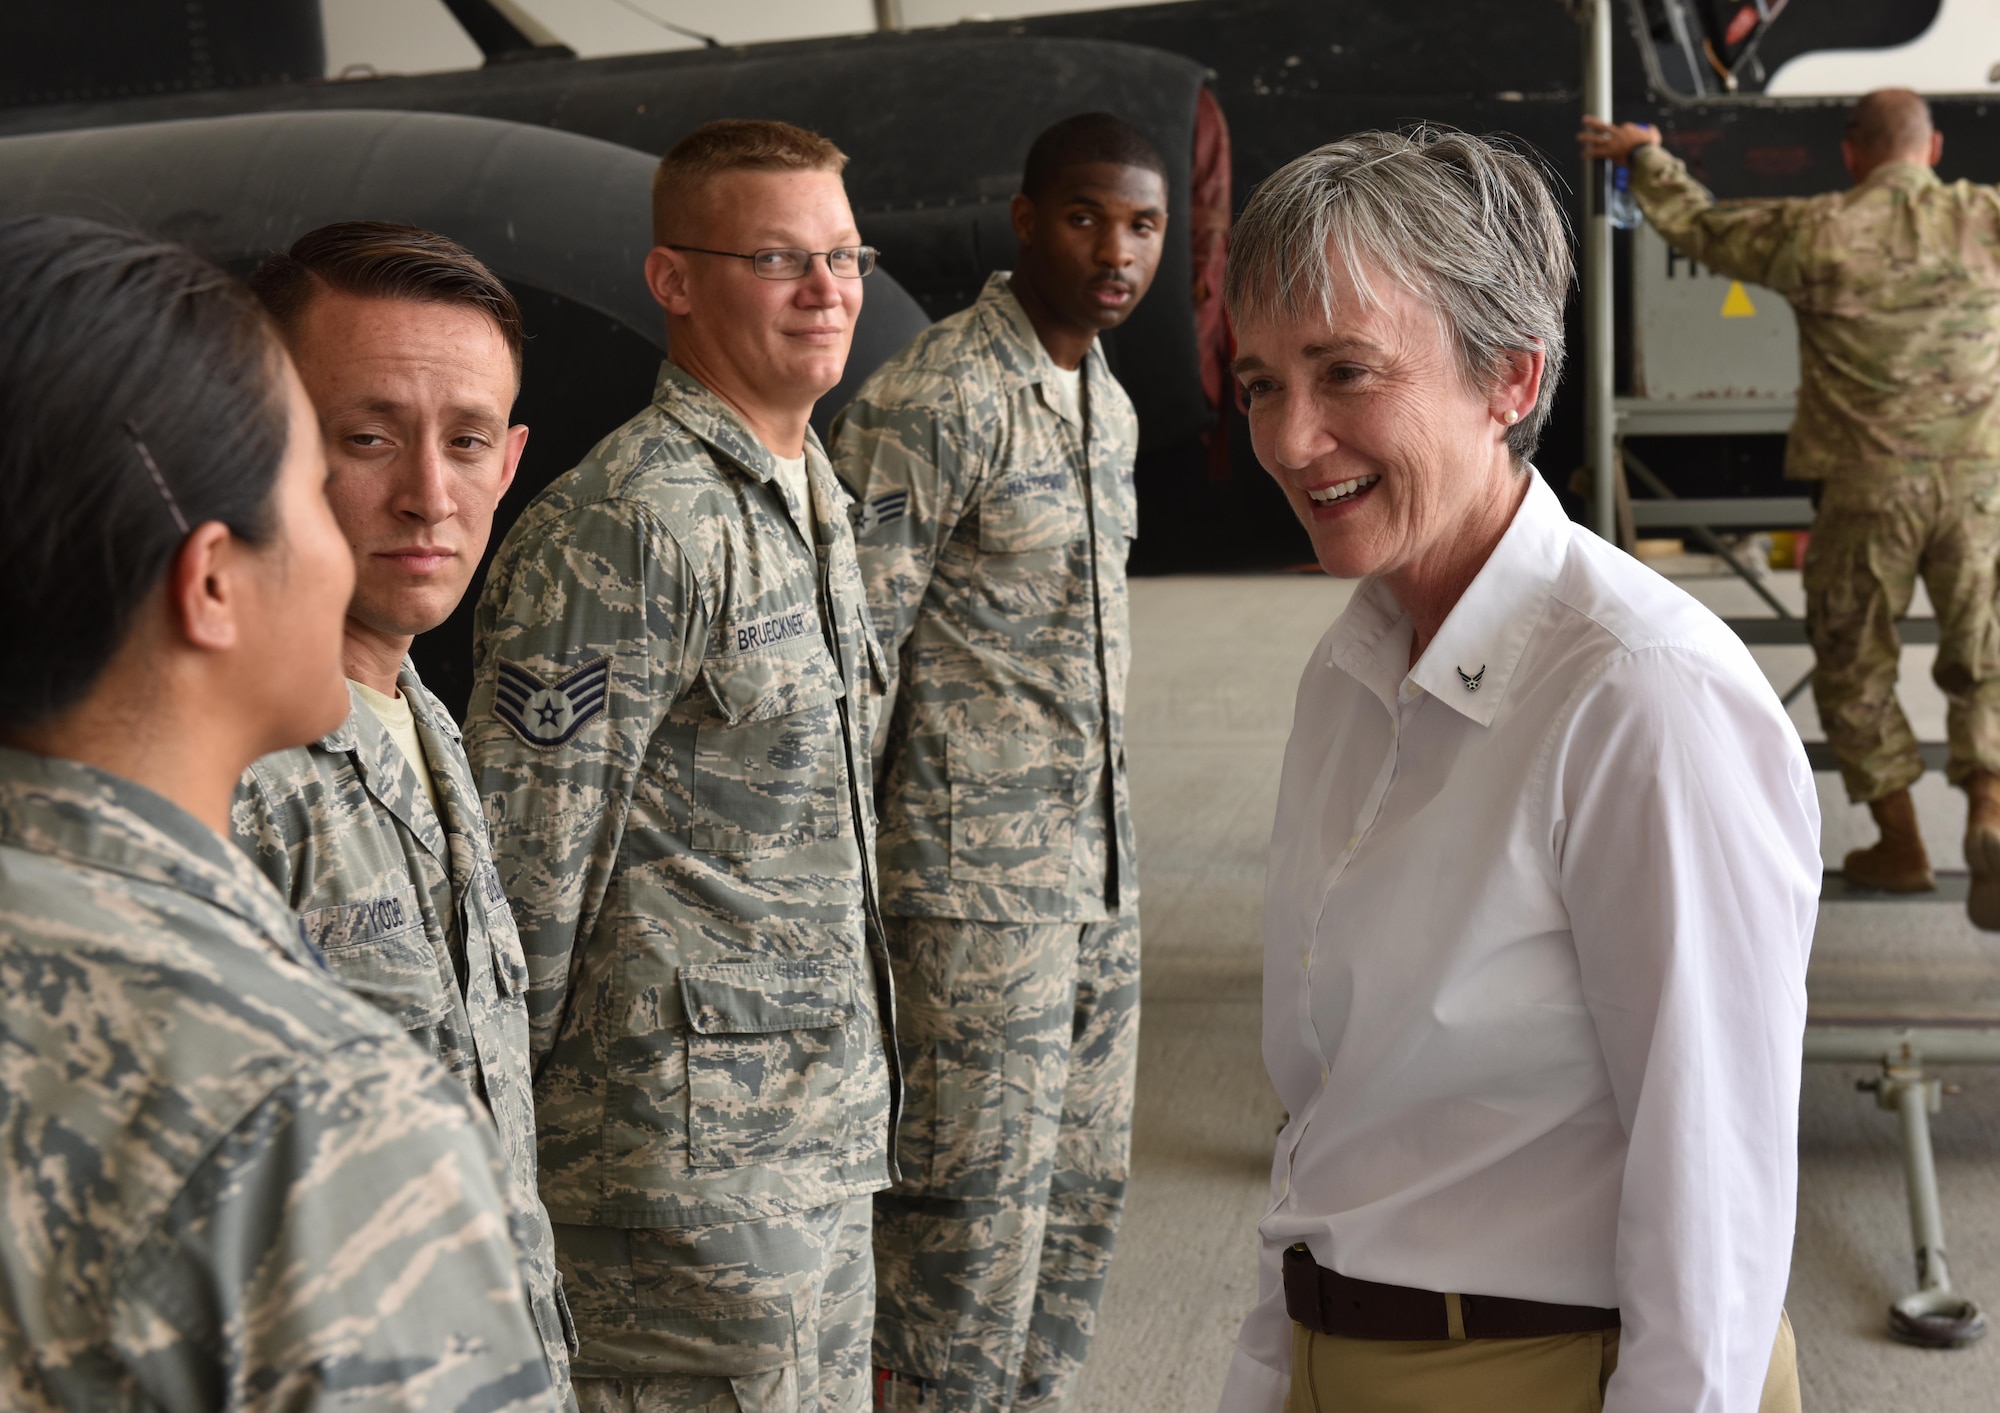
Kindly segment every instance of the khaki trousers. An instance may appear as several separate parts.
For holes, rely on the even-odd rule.
[[[1600,1413],[1605,1388],[1617,1364],[1619,1331],[1533,1338],[1442,1341],[1361,1340],[1321,1335],[1293,1325],[1293,1376],[1285,1413],[1464,1413]],[[1758,1413],[1799,1413],[1801,1405],[1793,1333],[1787,1316],[1783,1314]]]

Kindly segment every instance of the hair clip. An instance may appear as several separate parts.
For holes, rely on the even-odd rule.
[[[153,457],[134,424],[128,420],[124,426],[138,454],[171,514],[183,538],[191,533],[191,528],[172,491]]]

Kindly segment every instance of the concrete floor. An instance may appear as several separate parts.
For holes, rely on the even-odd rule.
[[[1254,1296],[1254,1226],[1264,1210],[1273,1136],[1282,1117],[1259,1055],[1262,865],[1298,674],[1311,647],[1344,605],[1350,586],[1317,575],[1143,579],[1133,585],[1135,658],[1127,723],[1143,870],[1146,967],[1133,1185],[1096,1351],[1076,1413],[1212,1413],[1239,1321]],[[1894,1120],[1852,1087],[1868,1067],[1809,1066],[1802,1099],[1800,1212],[1789,1307],[1798,1335],[1805,1406],[1814,1413],[1989,1413],[2000,1408],[2000,1336],[1967,1350],[1933,1354],[1896,1345],[1883,1333],[1886,1304],[1911,1284],[1910,1244]],[[1816,1011],[1907,1002],[2000,1013],[2000,938],[1975,932],[1950,903],[1842,902],[1822,909],[1809,985]],[[1965,1068],[1945,1076],[1960,1086],[1933,1121],[1952,1266],[1958,1288],[2000,1306],[2000,1069]],[[1961,868],[1962,797],[1929,775],[1917,792],[1921,822],[1938,868]],[[1943,702],[1927,679],[1930,649],[1906,649],[1901,695],[1920,739],[1942,739]],[[1827,862],[1874,837],[1865,810],[1847,805],[1836,777],[1820,778]],[[1760,612],[1747,587],[1722,579],[1685,585],[1725,616]],[[1811,665],[1805,648],[1757,649],[1767,673],[1782,691]],[[1819,735],[1808,693],[1792,712],[1808,738]],[[1777,575],[1777,593],[1797,603],[1797,575]]]

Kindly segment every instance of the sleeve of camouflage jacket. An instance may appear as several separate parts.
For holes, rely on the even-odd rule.
[[[1720,203],[1689,173],[1686,164],[1656,143],[1637,148],[1631,157],[1632,191],[1648,221],[1677,250],[1727,278],[1754,282],[1783,294],[1798,287],[1800,280],[1794,237],[1798,218],[1807,208],[1807,203],[1794,198],[1739,200]]]
[[[610,662],[604,709],[561,746],[531,746],[487,710],[466,723],[465,741],[491,825],[495,860],[521,936],[528,972],[531,1061],[537,1066],[553,1046],[580,947],[595,927],[656,731],[673,705],[699,674],[710,616],[691,566],[673,535],[637,501],[607,500],[582,504],[540,528],[497,589],[493,627],[479,644],[474,710],[489,702],[497,658],[554,681],[600,659]],[[672,811],[665,796],[643,802],[645,809]]]
[[[116,1275],[112,1338],[150,1405],[175,1413],[246,1408],[542,1413],[557,1407],[525,1292],[500,1150],[452,1078],[396,1037],[369,1037],[340,1047],[278,1087],[197,1167],[163,1219]]]
[[[902,653],[931,580],[936,559],[972,503],[981,474],[980,447],[960,384],[939,376],[933,386],[915,387],[912,373],[900,383],[868,388],[838,416],[833,429],[832,467],[855,500],[855,544],[872,622],[885,659],[882,698],[890,697],[898,686]]]
[[[269,879],[291,907],[298,903],[293,891],[294,875],[289,837],[281,827],[281,816],[272,801],[262,788],[254,770],[246,770],[239,783],[231,809],[231,832],[235,843],[248,854],[259,871]]]

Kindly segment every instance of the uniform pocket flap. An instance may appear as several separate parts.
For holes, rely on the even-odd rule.
[[[866,661],[872,676],[874,689],[878,694],[886,691],[890,678],[888,654],[872,624],[864,617],[864,626],[866,631],[862,634],[866,649]]]
[[[351,900],[311,909],[300,915],[308,934],[322,952],[330,954],[372,944],[423,927],[423,914],[416,888],[408,886],[374,897]]]
[[[1068,789],[1081,755],[1081,743],[1028,733],[983,735],[973,740],[955,736],[947,742],[947,779],[958,784],[1003,784]]]
[[[687,966],[679,970],[679,985],[691,1029],[701,1035],[758,1033],[843,1027],[855,1014],[855,969],[852,963],[837,961],[765,961]]]
[[[1017,553],[1065,545],[1081,537],[1081,518],[1066,498],[1028,494],[1001,499],[987,498],[979,508],[979,543],[982,551],[991,553]]]
[[[845,687],[820,637],[816,618],[807,613],[811,637],[761,651],[710,658],[702,667],[702,679],[716,708],[731,726],[790,714],[844,695]]]
[[[329,971],[348,989],[395,1019],[406,1031],[426,1031],[442,1024],[453,1008],[444,973],[425,926],[425,915],[415,887],[406,887],[387,894],[330,905],[301,913],[301,925],[322,954]]]

